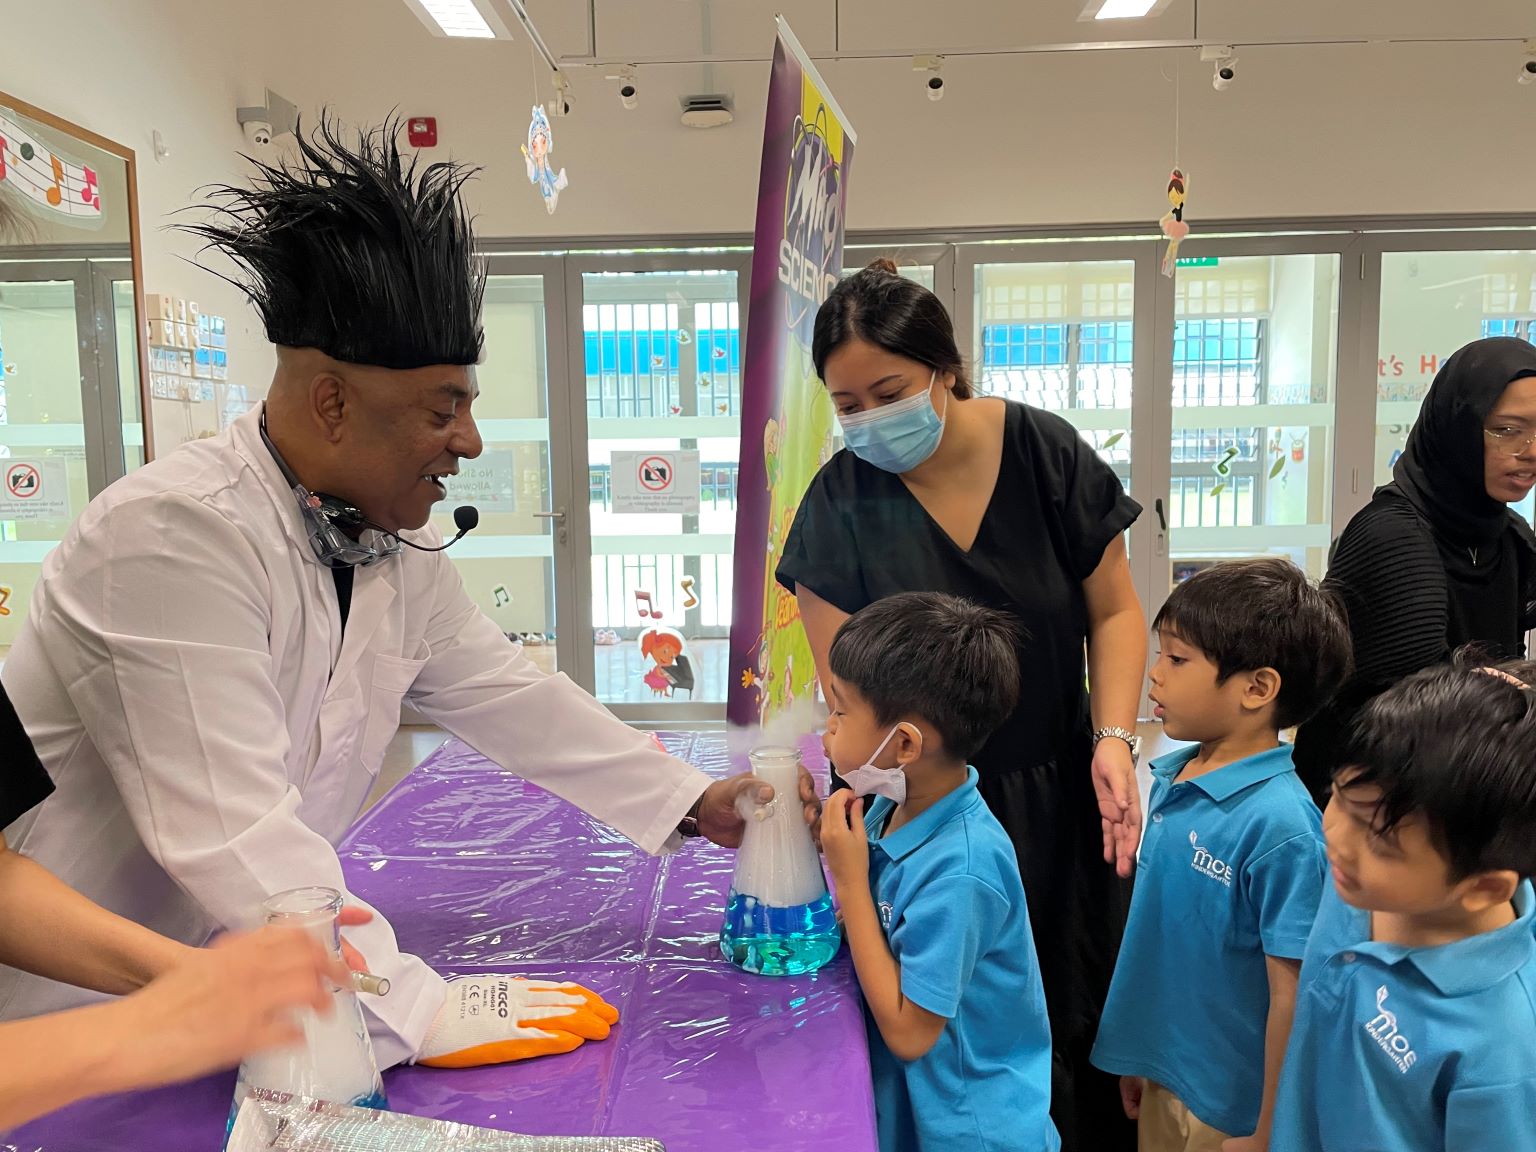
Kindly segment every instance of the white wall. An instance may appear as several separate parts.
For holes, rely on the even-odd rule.
[[[1204,219],[1281,216],[1531,211],[1536,151],[1515,146],[1520,124],[1536,122],[1536,89],[1515,84],[1519,47],[1508,43],[1261,47],[1241,49],[1238,82],[1218,94],[1193,49],[958,57],[946,61],[947,98],[930,104],[908,59],[829,61],[822,71],[860,135],[852,176],[849,227],[862,230],[1153,221],[1165,210],[1166,174],[1174,158],[1175,72],[1180,106],[1179,160],[1192,174],[1188,218],[1198,233]],[[312,106],[326,99],[348,118],[376,119],[390,110],[439,117],[440,149],[487,168],[474,193],[484,237],[748,232],[752,228],[767,62],[716,65],[712,87],[734,94],[738,121],[726,129],[699,132],[678,125],[678,97],[707,84],[700,65],[640,65],[640,109],[624,113],[602,68],[573,69],[575,116],[555,122],[555,161],[568,169],[570,186],[552,217],[527,181],[521,156],[535,76],[525,42],[452,42],[431,37],[400,0],[274,0],[289,36],[270,73],[276,88]],[[988,18],[1022,38],[1013,14],[1046,6],[972,2],[938,6],[898,0],[843,0],[842,51],[910,45],[913,51],[934,51],[941,11],[963,21],[975,44]],[[599,0],[599,53],[609,59],[667,48],[669,25],[688,28],[670,45],[674,58],[696,58],[695,5],[674,0]],[[729,23],[727,50],[765,57],[772,47],[771,7],[715,2],[716,27]],[[556,54],[579,52],[585,6],[546,0],[533,9]],[[787,6],[812,52],[830,48],[829,4]],[[1516,6],[1470,3],[1439,19],[1465,34],[1511,34],[1506,22],[1476,20],[1476,10]],[[1309,36],[1325,30],[1331,6],[1308,1]],[[1392,5],[1369,4],[1382,33],[1394,29]],[[1273,23],[1256,0],[1221,5]]]
[[[135,150],[146,290],[196,298],[207,310],[229,318],[231,381],[267,388],[274,360],[254,315],[234,289],[183,261],[196,255],[196,243],[166,228],[173,212],[189,203],[197,186],[240,178],[246,166],[235,154],[245,144],[234,114],[237,105],[259,102],[265,78],[262,61],[271,55],[275,31],[255,5],[211,5],[193,0],[72,0],[42,4],[27,0],[0,0],[0,26],[7,49],[0,89]],[[159,451],[216,426],[215,406],[155,401],[154,421]],[[157,163],[151,144],[152,130],[160,129],[171,153]]]

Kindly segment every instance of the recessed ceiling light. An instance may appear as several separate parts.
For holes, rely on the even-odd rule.
[[[447,38],[498,39],[511,39],[510,32],[498,16],[490,0],[406,0],[407,4],[434,35]]]
[[[1160,12],[1169,5],[1170,0],[1088,0],[1078,20],[1110,20],[1142,18]]]

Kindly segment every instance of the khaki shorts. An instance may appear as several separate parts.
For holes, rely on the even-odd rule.
[[[1220,1152],[1227,1135],[1203,1123],[1172,1093],[1151,1081],[1145,1081],[1138,1121],[1138,1152]]]

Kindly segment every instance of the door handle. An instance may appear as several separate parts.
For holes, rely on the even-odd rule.
[[[566,512],[562,509],[548,511],[539,511],[532,513],[534,518],[539,518],[548,519],[563,523],[566,518]]]

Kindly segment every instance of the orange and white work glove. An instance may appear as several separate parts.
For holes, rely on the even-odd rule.
[[[588,1040],[605,1040],[620,1014],[593,992],[575,984],[490,975],[455,978],[447,984],[447,999],[428,1032],[414,1062],[438,1068],[462,1068],[509,1062],[572,1051]]]

